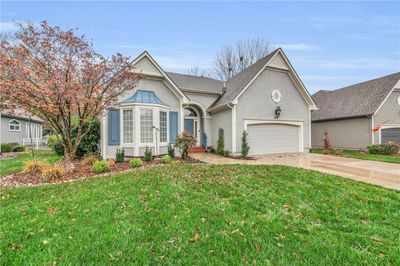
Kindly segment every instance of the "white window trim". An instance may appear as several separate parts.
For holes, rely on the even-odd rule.
[[[121,107],[120,110],[120,134],[121,146],[128,147],[133,147],[135,142],[135,111],[133,107]],[[133,135],[132,142],[124,142],[124,130],[123,111],[125,110],[132,110],[132,120],[133,126],[132,133]]]
[[[247,119],[249,120],[244,120],[244,130],[247,131],[247,129],[248,125],[267,124],[278,124],[289,125],[298,126],[299,128],[299,152],[304,152],[304,143],[303,139],[304,133],[304,122],[302,121],[298,121],[278,120],[257,120]]]
[[[9,122],[8,127],[9,131],[12,132],[20,132],[21,130],[21,122],[15,119],[11,119]],[[9,128],[11,127],[11,122],[15,122],[14,121],[18,123],[18,129],[16,130],[17,129],[13,129]],[[13,126],[15,126],[14,124]]]
[[[379,137],[378,144],[382,144],[381,131],[382,129],[395,128],[400,128],[400,124],[386,124],[382,126],[379,130]]]

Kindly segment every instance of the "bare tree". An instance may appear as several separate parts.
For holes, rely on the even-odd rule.
[[[198,66],[194,66],[194,67],[189,68],[187,72],[188,75],[199,76],[200,76],[200,70]]]
[[[237,41],[234,45],[230,45],[223,48],[218,52],[214,61],[213,68],[213,76],[221,80],[225,81],[237,74],[267,55],[271,51],[269,43],[262,38],[252,38],[254,39],[241,40]]]

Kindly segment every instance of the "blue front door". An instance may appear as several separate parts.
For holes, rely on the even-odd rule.
[[[185,119],[184,122],[184,130],[191,136],[193,136],[194,130],[194,120],[192,119]]]

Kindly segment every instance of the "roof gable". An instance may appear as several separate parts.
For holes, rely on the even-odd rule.
[[[319,91],[312,96],[319,106],[319,110],[312,112],[312,121],[325,120],[329,120],[363,116],[374,115],[385,99],[386,99],[400,79],[400,72],[379,78],[356,84],[332,91]]]
[[[222,107],[227,105],[232,102],[238,99],[240,96],[251,84],[261,73],[264,70],[268,67],[282,69],[280,70],[288,71],[290,77],[291,77],[300,93],[312,110],[313,109],[317,109],[316,105],[297,74],[291,65],[289,61],[281,48],[278,48],[266,56],[233,77],[228,80],[226,84],[226,91],[208,110],[214,110]]]
[[[133,71],[142,75],[147,76],[159,78],[163,78],[165,83],[178,98],[183,98],[184,103],[190,100],[187,97],[181,90],[159,65],[151,56],[147,51],[145,51],[132,61]]]

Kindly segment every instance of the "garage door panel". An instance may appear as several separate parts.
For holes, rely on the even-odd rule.
[[[299,142],[299,133],[300,127],[291,125],[277,124],[257,124],[255,125],[249,125],[247,131],[248,131],[248,135],[250,150],[251,155],[263,154],[276,153],[283,153],[298,152],[300,143]]]
[[[397,143],[400,143],[400,127],[396,128],[387,128],[381,129],[381,143],[384,144],[390,142],[388,141],[393,141]]]

